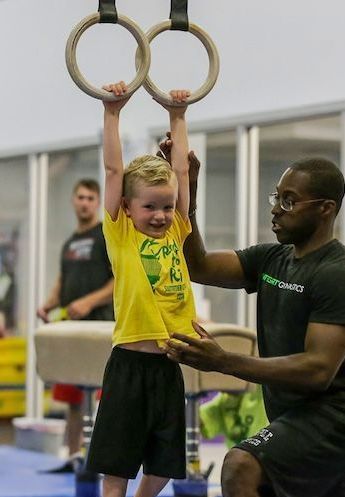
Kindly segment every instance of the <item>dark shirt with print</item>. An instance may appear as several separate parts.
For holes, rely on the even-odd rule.
[[[91,229],[81,233],[74,233],[63,245],[61,256],[61,269],[62,281],[60,298],[61,306],[65,307],[73,301],[82,297],[101,288],[113,277],[109,261],[106,250],[105,243],[102,231],[102,224],[100,223]],[[89,320],[113,320],[114,318],[112,302],[108,304],[94,308],[91,313],[83,318]]]
[[[327,244],[299,259],[295,258],[293,245],[267,244],[257,245],[244,250],[237,251],[247,280],[247,293],[257,292],[257,323],[259,355],[266,358],[291,355],[304,352],[305,339],[308,323],[319,323],[345,325],[345,248],[338,240],[332,240]],[[317,398],[330,402],[343,402],[345,407],[345,364],[343,363],[329,388],[323,393],[299,393],[265,385],[263,386],[264,398],[268,418],[272,420],[293,407]]]

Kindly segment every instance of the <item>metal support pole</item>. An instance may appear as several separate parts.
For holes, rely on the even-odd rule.
[[[237,195],[236,200],[236,211],[237,215],[236,224],[236,230],[237,234],[236,247],[242,249],[246,247],[248,239],[247,234],[248,212],[248,132],[247,128],[243,126],[238,126],[237,131],[236,160],[236,191]],[[246,325],[247,296],[244,290],[241,290],[238,295],[237,300],[237,323],[242,326]]]
[[[26,375],[26,416],[31,417],[35,417],[37,413],[36,410],[36,400],[37,396],[36,387],[36,357],[34,343],[34,336],[37,321],[36,314],[37,292],[37,232],[38,226],[37,219],[39,186],[38,188],[38,171],[39,167],[37,155],[31,155],[29,158],[29,182],[30,186],[29,203],[29,237],[28,258],[29,262],[28,283],[28,309],[27,313],[28,317],[27,330],[27,352]]]
[[[85,456],[84,460],[80,458],[79,465],[80,466],[75,468],[75,478],[76,490],[75,497],[101,497],[100,475],[87,470],[85,465],[88,451],[89,450],[93,426],[93,396],[94,388],[88,387],[84,387],[83,416],[83,449]]]
[[[186,448],[187,470],[187,477],[183,480],[177,480],[173,481],[174,497],[207,497],[208,483],[207,479],[209,475],[210,471],[207,472],[207,476],[200,471],[200,457],[199,452],[200,440],[199,417],[199,394],[194,393],[188,394],[187,392],[186,397]]]
[[[200,473],[200,455],[199,451],[200,441],[200,432],[199,409],[198,394],[186,394],[186,448],[187,470],[187,476],[192,477]]]
[[[249,129],[249,172],[248,176],[249,180],[248,191],[248,203],[249,207],[248,214],[248,246],[254,245],[258,243],[258,220],[259,198],[259,128],[255,126]],[[248,296],[247,317],[246,322],[247,326],[253,329],[256,329],[256,294],[252,294]]]
[[[37,240],[37,302],[34,310],[46,299],[46,265],[47,243],[47,223],[48,201],[48,175],[49,161],[48,154],[41,154],[39,157],[39,176],[38,180],[39,190],[39,196],[37,218],[37,228],[38,226]],[[44,413],[44,382],[40,379],[35,370],[34,375],[34,382],[36,386],[35,411],[37,417],[42,418]]]
[[[83,419],[83,448],[86,455],[90,445],[93,426],[93,389],[89,388],[85,388],[84,391]]]
[[[206,151],[207,147],[206,142],[206,135],[203,133],[194,134],[189,135],[189,148],[194,151],[201,164],[199,172],[197,198],[197,208],[196,217],[201,236],[205,240],[206,224],[206,180],[207,168]],[[196,283],[192,283],[193,292],[197,311],[197,315],[198,315],[206,319],[210,318],[209,302],[205,298],[205,291],[204,286]]]

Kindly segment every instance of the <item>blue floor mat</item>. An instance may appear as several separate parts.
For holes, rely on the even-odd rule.
[[[55,474],[39,473],[42,471],[57,467],[61,464],[61,460],[52,455],[38,452],[23,450],[10,446],[0,446],[0,497],[75,497],[75,487],[74,474],[70,473]],[[132,497],[134,494],[139,482],[140,476],[135,480],[130,480],[128,486],[127,496]],[[161,497],[171,497],[173,493],[172,483],[169,483],[161,493]]]

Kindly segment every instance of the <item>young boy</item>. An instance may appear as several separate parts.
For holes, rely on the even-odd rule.
[[[159,157],[146,155],[133,160],[124,172],[119,134],[119,115],[128,98],[114,102],[104,102],[105,217],[103,225],[108,254],[115,275],[114,302],[117,317],[113,338],[113,350],[106,367],[101,398],[88,457],[88,469],[105,475],[103,485],[103,497],[121,497],[125,495],[129,478],[135,478],[142,463],[144,475],[135,497],[155,497],[171,478],[185,478],[185,428],[184,411],[185,407],[183,379],[179,366],[168,359],[162,348],[172,332],[178,331],[198,337],[191,324],[196,315],[187,267],[183,254],[183,243],[190,231],[189,211],[188,142],[185,115],[187,105],[166,107],[169,112],[172,144],[171,164]],[[103,87],[117,95],[125,95],[126,85],[123,82]],[[183,104],[189,95],[188,91],[172,91],[171,99]]]

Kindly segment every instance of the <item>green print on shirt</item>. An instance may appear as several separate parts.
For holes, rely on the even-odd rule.
[[[293,283],[285,282],[273,277],[266,273],[262,273],[262,280],[267,283],[273,286],[277,286],[278,288],[291,291],[295,291],[299,293],[303,293],[304,289],[304,286],[299,284]]]
[[[166,293],[173,293],[186,291],[185,290],[186,287],[185,284],[179,284],[177,285],[168,285],[164,286],[164,289]]]
[[[140,255],[144,269],[147,275],[153,290],[155,285],[159,280],[162,266],[160,262],[159,262],[161,258],[166,259],[171,256],[171,262],[169,270],[170,282],[175,284],[182,282],[182,272],[179,267],[180,266],[179,249],[175,241],[167,241],[167,244],[163,245],[158,242],[154,239],[145,239],[140,248]]]

